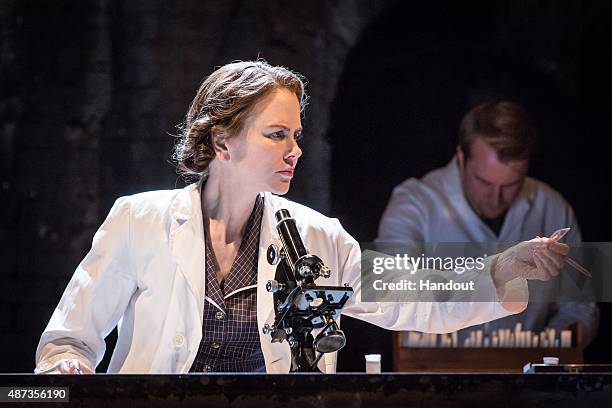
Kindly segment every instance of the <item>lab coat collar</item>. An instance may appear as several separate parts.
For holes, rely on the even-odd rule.
[[[526,226],[524,220],[534,204],[536,194],[534,180],[526,176],[521,191],[509,209],[504,222],[499,239],[502,242],[509,242],[513,241],[508,237],[525,236],[523,229]],[[516,231],[516,229],[520,229],[520,231]]]
[[[196,298],[203,301],[198,302],[200,318],[203,318],[203,302],[205,290],[205,243],[200,199],[199,184],[192,184],[179,191],[172,205],[172,218],[170,228],[170,248],[179,270],[183,275],[191,291]]]

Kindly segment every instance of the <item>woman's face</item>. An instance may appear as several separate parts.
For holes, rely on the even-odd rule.
[[[300,106],[296,95],[287,89],[281,88],[266,96],[255,105],[240,134],[227,140],[226,144],[228,156],[227,163],[234,179],[244,188],[258,192],[269,191],[278,194],[285,194],[289,189],[291,180],[299,158],[302,152],[297,143],[302,133],[300,114]]]

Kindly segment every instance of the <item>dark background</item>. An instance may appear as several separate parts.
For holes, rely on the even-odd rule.
[[[7,0],[0,2],[0,212],[0,372],[31,372],[37,341],[72,272],[89,247],[92,235],[117,196],[146,190],[182,187],[169,160],[176,130],[199,83],[215,67],[237,59],[266,58],[269,62],[290,67],[308,77],[311,102],[305,114],[304,154],[289,197],[335,217],[360,241],[371,241],[392,188],[407,177],[417,177],[448,162],[454,151],[457,123],[470,106],[489,97],[506,97],[524,104],[538,119],[542,135],[541,153],[533,162],[530,174],[551,184],[573,204],[586,241],[610,241],[611,169],[608,149],[612,61],[610,48],[612,7],[611,1],[438,1],[422,2],[346,0],[302,2],[195,1],[48,1]],[[362,370],[363,353],[383,352],[383,370],[391,369],[390,332],[350,319],[343,320],[350,344],[340,353],[339,370]],[[586,351],[587,362],[612,362],[612,353],[606,345],[612,340],[610,304],[603,304],[599,336]]]

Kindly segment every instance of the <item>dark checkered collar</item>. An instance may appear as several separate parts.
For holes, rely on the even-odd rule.
[[[255,201],[253,209],[247,222],[242,240],[235,259],[225,280],[222,291],[217,281],[216,275],[219,268],[208,233],[205,234],[206,238],[206,296],[219,306],[223,310],[225,310],[225,304],[224,300],[243,290],[256,287],[257,283],[257,272],[259,249],[259,239],[264,206],[264,200],[262,195],[258,195]]]

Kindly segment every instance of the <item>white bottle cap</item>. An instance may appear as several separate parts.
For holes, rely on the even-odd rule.
[[[365,356],[365,360],[369,362],[380,362],[381,360],[381,354],[368,354],[366,355]]]
[[[559,363],[559,358],[557,357],[543,357],[543,363],[546,365],[558,365]]]

